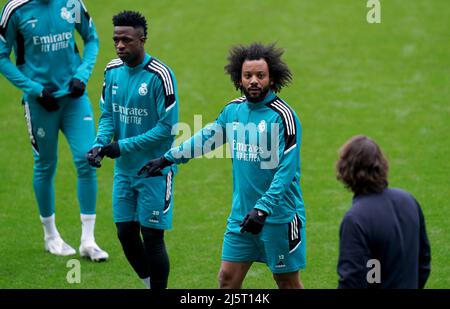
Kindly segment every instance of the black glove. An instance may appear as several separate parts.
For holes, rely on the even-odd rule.
[[[120,157],[120,148],[118,143],[117,142],[113,142],[111,143],[106,145],[102,147],[101,146],[100,153],[102,156],[106,156],[112,159],[114,159]]]
[[[163,156],[162,157],[155,159],[151,160],[144,165],[140,170],[138,173],[139,176],[144,175],[144,177],[147,177],[162,176],[162,172],[161,172],[164,168],[173,164],[174,163],[170,161]]]
[[[261,232],[265,222],[266,218],[268,215],[267,213],[261,210],[254,208],[246,215],[246,216],[240,224],[241,228],[241,233],[248,232],[250,232],[255,235],[260,233]]]
[[[89,165],[90,165],[97,168],[101,167],[101,163],[100,163],[104,156],[100,153],[101,147],[94,147],[86,153],[85,157],[87,158]]]
[[[40,96],[36,98],[36,101],[41,105],[48,111],[50,112],[55,111],[59,109],[59,105],[57,104],[57,100],[53,95],[52,93],[55,92],[50,88],[44,88]]]
[[[69,86],[69,90],[70,92],[69,97],[73,98],[77,98],[81,97],[84,93],[86,88],[86,86],[84,82],[76,78],[74,78],[70,81]]]

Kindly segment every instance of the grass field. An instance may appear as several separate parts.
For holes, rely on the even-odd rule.
[[[303,127],[301,184],[307,211],[307,268],[301,274],[306,288],[336,288],[337,282],[338,228],[343,215],[351,203],[351,195],[335,179],[334,166],[338,149],[346,139],[355,134],[368,134],[381,145],[391,162],[390,185],[407,189],[420,201],[425,215],[432,251],[432,271],[427,288],[450,288],[450,175],[450,99],[450,6],[448,0],[382,0],[382,24],[367,24],[366,0],[225,0],[97,1],[85,0],[100,37],[100,53],[88,88],[97,118],[99,114],[98,99],[100,94],[104,67],[115,56],[112,41],[111,16],[123,9],[141,10],[149,20],[148,51],[172,67],[178,79],[180,99],[180,121],[192,124],[194,114],[202,115],[204,123],[213,121],[227,101],[238,96],[223,69],[229,47],[237,43],[275,42],[286,50],[285,58],[294,74],[294,83],[280,94],[297,111]],[[81,283],[70,285],[66,280],[68,258],[55,257],[44,252],[42,231],[32,188],[32,154],[20,100],[21,92],[0,76],[0,137],[0,288],[143,288],[124,257],[112,222],[111,199],[113,164],[108,160],[98,172],[98,217],[96,229],[97,242],[112,256],[108,262],[97,265],[81,259]],[[165,235],[172,264],[168,288],[216,288],[223,233],[231,202],[231,162],[224,159],[197,159],[182,168],[175,180],[174,229]],[[56,183],[57,221],[61,234],[68,243],[78,247],[80,234],[79,212],[77,203],[75,170],[67,143],[61,135]],[[265,265],[255,264],[244,283],[244,288],[276,288],[271,275]]]

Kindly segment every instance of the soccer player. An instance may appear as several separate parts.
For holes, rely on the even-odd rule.
[[[337,178],[354,193],[352,206],[345,215],[342,221],[340,229],[340,249],[337,269],[339,276],[339,288],[392,288],[415,289],[424,287],[430,273],[430,262],[431,258],[430,247],[426,232],[424,217],[420,205],[412,195],[400,189],[388,188],[388,163],[381,150],[375,142],[365,136],[355,136],[346,142],[340,151],[339,159],[336,166],[337,170]]]
[[[78,197],[81,213],[82,233],[81,237],[80,254],[95,261],[106,260],[109,255],[97,246],[94,236],[94,228],[96,216],[96,203],[97,183],[95,169],[87,164],[84,155],[94,140],[95,130],[91,105],[85,90],[98,53],[98,40],[94,24],[81,0],[74,0],[69,8],[66,0],[11,0],[4,6],[0,21],[0,71],[12,84],[24,91],[23,104],[34,156],[34,189],[44,230],[45,249],[54,255],[63,256],[73,255],[77,252],[61,238],[55,223],[54,177],[56,171],[58,135],[60,129],[68,140],[78,175]],[[80,34],[84,42],[84,51],[82,59],[74,40],[75,30]],[[12,64],[9,57],[12,50],[14,50],[16,65]]]
[[[237,90],[243,91],[244,95],[225,106],[214,123],[204,128],[180,146],[169,151],[160,158],[150,161],[141,169],[140,174],[147,176],[155,176],[166,172],[166,168],[174,163],[186,163],[192,158],[206,153],[228,142],[231,148],[233,171],[233,202],[224,237],[222,252],[222,261],[219,273],[219,288],[241,288],[243,280],[254,261],[263,262],[268,265],[279,288],[303,288],[298,271],[306,265],[305,248],[305,213],[300,184],[300,160],[301,126],[296,114],[286,102],[275,94],[291,81],[291,73],[288,67],[281,59],[283,51],[272,45],[264,45],[255,43],[248,46],[236,46],[230,50],[229,63],[225,68]]]
[[[170,68],[154,57],[146,53],[144,47],[147,37],[147,21],[139,12],[124,11],[113,17],[114,31],[113,38],[118,59],[112,60],[107,66],[105,72],[105,80],[100,104],[101,114],[97,136],[94,146],[87,155],[88,160],[92,166],[100,167],[100,162],[105,156],[116,160],[113,187],[113,213],[119,238],[128,261],[145,284],[153,289],[166,289],[169,271],[169,260],[164,241],[164,231],[172,227],[172,189],[175,167],[165,176],[145,179],[136,175],[140,168],[149,158],[161,157],[170,147],[174,139],[172,128],[178,120],[177,85],[174,75]]]

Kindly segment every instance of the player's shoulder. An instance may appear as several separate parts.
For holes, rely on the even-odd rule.
[[[144,67],[144,69],[153,73],[155,73],[159,75],[169,77],[169,75],[173,75],[173,72],[171,68],[158,58],[152,56],[148,62]]]
[[[282,111],[288,112],[286,111],[294,112],[293,110],[287,102],[281,98],[277,96],[275,96],[275,97],[265,105],[269,107],[269,108],[278,113],[282,113]]]
[[[3,8],[2,13],[11,13],[24,6],[27,4],[34,2],[36,1],[34,0],[9,0],[4,4]]]
[[[245,96],[241,96],[239,97],[234,99],[228,102],[227,103],[225,106],[226,107],[228,106],[233,107],[237,106],[245,102],[246,101],[246,97]]]
[[[276,97],[265,105],[274,113],[278,115],[278,117],[286,123],[293,123],[294,119],[298,119],[298,118],[295,112],[288,103],[284,100],[277,96]]]
[[[297,132],[301,132],[301,124],[299,119],[293,110],[285,101],[280,98],[276,96],[276,97],[265,105],[270,109],[266,117],[271,121],[277,123],[284,128],[285,132],[286,138],[287,136],[286,145],[296,144],[296,138],[302,136]]]
[[[32,0],[9,0],[3,7],[1,14],[0,26],[5,28],[8,22],[13,15],[19,10],[29,4],[35,2]]]
[[[244,96],[240,96],[242,97],[239,97],[227,102],[222,109],[221,113],[227,113],[231,111],[234,111],[238,109],[240,105],[246,101],[246,97]]]
[[[116,69],[123,66],[124,65],[123,61],[119,58],[115,58],[108,63],[105,68],[105,73],[114,69]]]

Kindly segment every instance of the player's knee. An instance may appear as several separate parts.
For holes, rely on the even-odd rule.
[[[223,289],[226,288],[233,288],[233,284],[234,278],[233,273],[222,268],[219,271],[218,278],[219,284],[219,288]]]
[[[277,279],[279,280],[276,280],[277,285],[279,289],[289,289],[293,288],[293,286],[291,282],[287,280],[283,280]]]
[[[39,159],[35,161],[34,167],[34,171],[35,175],[39,177],[39,176],[50,177],[54,175],[56,170],[57,163],[57,159],[51,160],[45,160]]]
[[[143,238],[153,242],[157,242],[163,240],[164,240],[164,230],[155,229],[150,227],[141,226],[141,230]]]
[[[88,178],[95,177],[96,173],[96,169],[94,167],[90,166],[88,162],[84,156],[82,157],[84,158],[76,158],[74,161],[77,171],[78,177],[83,178]]]
[[[280,275],[274,274],[273,277],[279,289],[297,289],[302,288],[302,285],[299,280],[298,276],[294,273],[289,273],[291,274],[284,274]]]
[[[127,240],[134,238],[139,235],[139,223],[135,222],[117,222],[116,225],[117,231],[117,235],[121,243],[127,242]]]
[[[164,230],[157,229],[141,226],[141,231],[145,245],[151,247],[159,247],[164,245]]]

